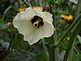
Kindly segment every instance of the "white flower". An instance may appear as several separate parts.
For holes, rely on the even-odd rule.
[[[50,13],[46,12],[37,11],[33,9],[30,7],[28,8],[23,12],[18,13],[14,19],[13,22],[14,27],[16,27],[18,29],[19,33],[23,34],[24,36],[24,40],[29,42],[30,46],[31,45],[35,43],[41,39],[43,39],[45,37],[51,37],[54,32],[54,27],[52,23],[53,22],[52,15]]]
[[[69,0],[75,4],[79,3],[78,2],[78,0]]]

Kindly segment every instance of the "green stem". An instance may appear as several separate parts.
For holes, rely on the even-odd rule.
[[[68,61],[72,61],[73,51],[75,49],[72,48],[69,53],[68,60]]]
[[[57,37],[58,35],[57,35],[57,31],[55,31],[54,35],[53,34],[52,43],[50,44],[50,46],[48,46],[49,57],[50,61],[60,61],[60,59],[59,59],[59,48],[54,46],[51,46],[51,45],[55,45],[55,42],[57,41]],[[53,23],[55,27],[58,25],[56,25],[56,21],[54,21],[55,19],[54,16],[56,15],[54,14],[53,9],[54,7],[57,7],[52,5],[55,5],[55,4],[53,4],[53,1],[52,0],[49,0],[48,4],[49,3],[49,12],[52,14],[53,14]],[[53,7],[52,6],[53,6]]]
[[[81,8],[80,10],[81,6],[81,0],[78,0],[78,4],[76,6],[74,16],[75,16],[74,19],[75,19],[79,16],[80,12]]]
[[[77,4],[77,6],[76,6],[76,10],[75,10],[75,18],[74,18],[75,19],[74,21],[68,29],[61,38],[59,39],[59,41],[56,43],[57,46],[60,45],[61,41],[65,39],[68,33],[74,28],[75,24],[77,24],[78,20],[80,19],[81,15],[79,16],[79,13],[80,13],[81,0],[78,1],[79,3]],[[78,16],[79,16],[79,17]],[[77,17],[78,17],[78,18]]]
[[[47,50],[47,48],[44,43],[45,39],[40,40],[42,41],[44,52],[45,50],[46,57],[46,61],[49,61],[49,54]]]
[[[78,51],[76,47],[74,47],[74,51],[79,55],[80,53]]]
[[[49,56],[49,61],[60,61],[59,56],[59,48],[53,46],[49,46],[48,48]]]
[[[60,61],[59,56],[59,48],[57,48],[59,47],[55,48],[55,61]]]
[[[51,46],[48,47],[49,57],[49,61],[56,61],[55,56],[55,47]]]
[[[74,20],[74,21],[70,26],[66,32],[64,34],[59,40],[56,44],[56,46],[59,46],[63,39],[64,40],[65,39],[67,35],[74,27],[80,19],[81,17],[81,16],[80,14],[78,18],[75,19],[77,20]]]
[[[13,7],[11,5],[7,7],[3,14],[2,19],[4,20],[6,13]]]
[[[27,6],[25,7],[30,7],[31,5],[29,3],[28,4],[26,0],[22,0],[22,2]]]
[[[75,49],[74,50],[75,46],[74,46],[70,51],[68,58],[68,61],[72,61],[72,59],[73,53]],[[78,38],[75,38],[75,42],[77,39]]]
[[[74,29],[73,28],[73,32],[70,38],[70,40],[68,44],[68,47],[65,54],[64,59],[63,61],[67,61],[69,54],[74,45],[75,39],[81,29],[81,17],[80,20],[79,19]],[[81,16],[81,15],[80,14],[80,16]],[[77,30],[78,30],[78,31],[77,32]]]

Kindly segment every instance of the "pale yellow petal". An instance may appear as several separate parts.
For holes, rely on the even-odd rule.
[[[48,12],[44,12],[45,16],[45,19],[51,22],[53,22],[52,14],[51,14]]]
[[[21,20],[19,21],[15,21],[13,22],[15,27],[18,29],[19,33],[24,34],[22,35],[30,34],[34,28],[32,25],[31,21]]]
[[[44,26],[40,28],[41,31],[41,35],[42,33],[44,37],[51,37],[53,34],[55,29],[52,23],[50,22],[44,22]]]
[[[24,39],[26,42],[27,40],[30,45],[31,45],[37,42],[41,39],[45,37],[43,36],[42,35],[38,30],[33,30],[33,32],[32,32],[28,35],[24,35]]]

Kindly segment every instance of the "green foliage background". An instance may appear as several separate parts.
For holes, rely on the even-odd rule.
[[[32,1],[28,0],[0,0],[0,61],[66,61],[67,57],[68,54],[66,53],[70,53],[67,61],[77,61],[81,60],[81,35],[80,26],[81,22],[80,19],[81,15],[80,17],[81,11],[81,2],[80,0],[78,4],[75,4],[71,2],[68,0],[30,0]],[[26,8],[30,6],[34,6],[36,5],[40,6],[39,5],[44,7],[44,11],[47,11],[54,15],[53,16],[54,21],[53,23],[55,28],[56,28],[55,32],[53,36],[49,38],[44,38],[46,39],[41,40],[33,45],[30,46],[28,43],[23,40],[23,35],[19,34],[18,30],[15,28],[13,26],[12,21],[13,23],[13,18],[15,17],[18,12],[18,9],[22,7],[25,7]],[[60,17],[61,14],[67,15],[71,15],[73,16],[73,20],[71,21],[66,21],[63,23],[60,22],[61,18]],[[76,26],[69,27],[74,23]],[[70,44],[74,45],[73,47],[71,46],[67,45]],[[68,47],[72,47],[73,48],[66,48]],[[72,40],[76,40],[72,42],[71,42]],[[78,26],[78,22],[80,23]],[[64,57],[64,53],[66,56]],[[7,24],[10,23],[10,25]],[[70,30],[67,29],[71,28],[70,29]],[[67,39],[70,38],[70,40]],[[60,42],[60,43],[57,42],[61,41]],[[76,19],[76,23],[75,21]],[[66,58],[64,59],[62,58]]]

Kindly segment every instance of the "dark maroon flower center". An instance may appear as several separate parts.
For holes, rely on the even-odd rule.
[[[37,28],[38,28],[42,26],[43,26],[44,23],[42,18],[36,15],[32,18],[32,20],[31,21],[33,25]]]

